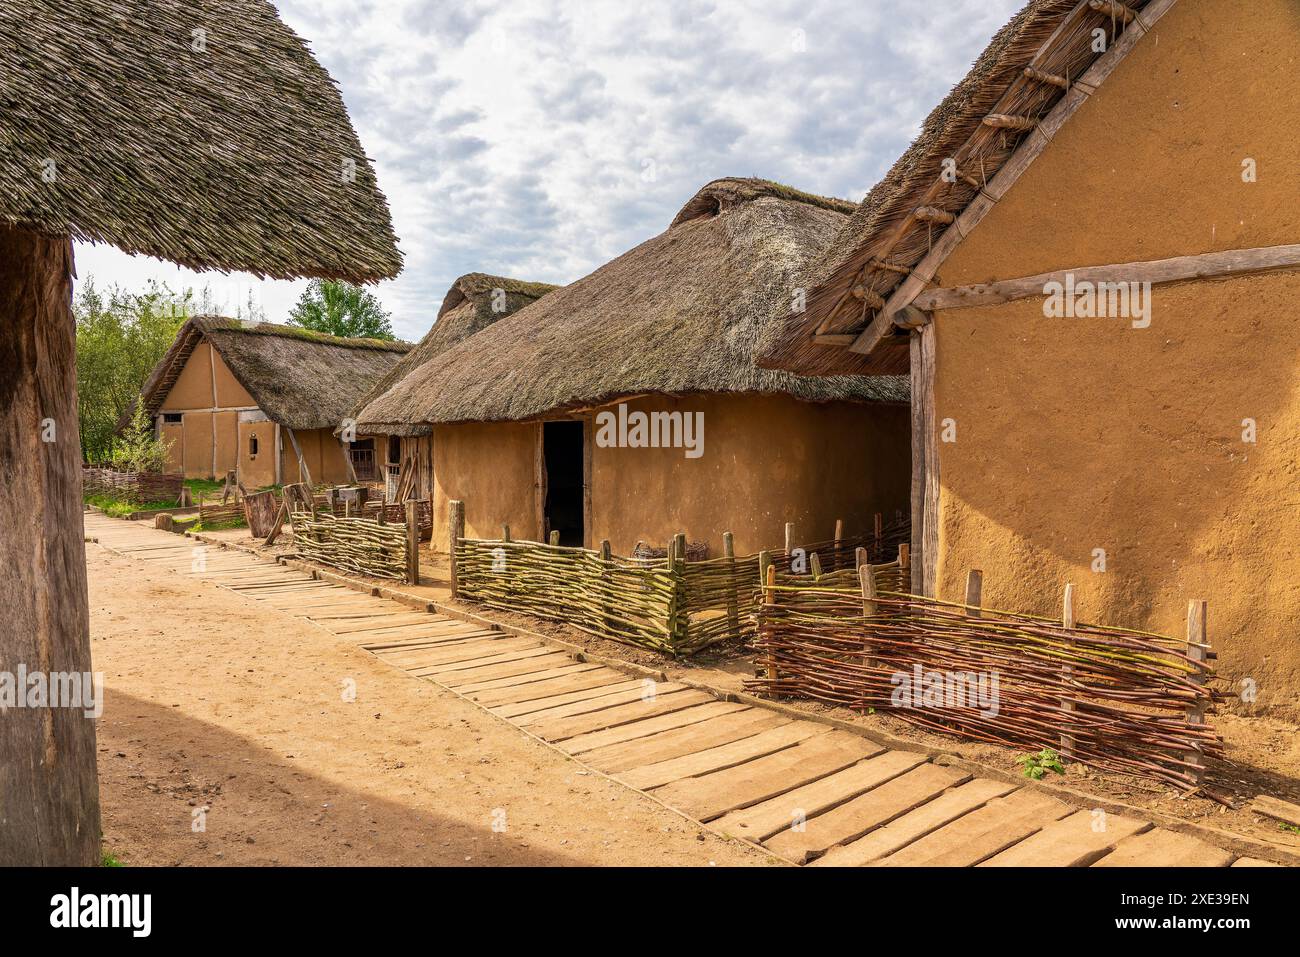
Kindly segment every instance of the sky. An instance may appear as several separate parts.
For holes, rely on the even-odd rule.
[[[427,332],[451,283],[464,272],[483,272],[534,281],[569,283],[666,228],[680,207],[705,183],[721,176],[758,176],[824,195],[860,200],[918,134],[923,121],[1023,0],[950,0],[940,5],[899,0],[585,0],[277,0],[275,6],[335,79],[388,200],[406,264],[401,276],[374,286],[400,338],[416,341]],[[79,277],[139,290],[152,278],[176,288],[209,286],[217,304],[231,315],[252,299],[272,322],[283,321],[307,283],[259,280],[248,274],[195,273],[151,258],[128,256],[109,246],[77,245]]]

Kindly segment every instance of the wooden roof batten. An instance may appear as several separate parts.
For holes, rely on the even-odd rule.
[[[912,214],[895,227],[884,243],[871,245],[870,257],[814,329],[813,343],[842,348],[865,355],[894,339],[897,330],[917,327],[916,316],[897,324],[896,316],[932,283],[940,265],[996,205],[1064,125],[1155,23],[1174,6],[1177,0],[1152,0],[1139,11],[1113,0],[1080,0],[1050,35],[949,163],[943,175],[938,176]],[[1112,38],[1105,51],[1088,63],[1079,59],[1079,40],[1090,43],[1100,16],[1113,22]],[[923,227],[926,250],[910,268],[905,261],[912,256],[894,254],[902,241]],[[996,150],[988,150],[990,135],[1021,138],[999,163]],[[951,198],[944,204],[940,197],[956,185],[956,180],[972,191],[954,212]],[[883,306],[872,305],[853,292],[861,287],[886,298]],[[1070,63],[1082,70],[1077,77],[1071,77]],[[946,227],[937,239],[932,235],[937,225]],[[977,161],[980,177],[970,174]],[[990,155],[995,159],[994,169],[987,168]],[[853,341],[845,347],[845,335],[853,335]]]

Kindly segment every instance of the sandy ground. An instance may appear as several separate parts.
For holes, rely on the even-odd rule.
[[[93,660],[105,677],[106,705],[98,726],[99,765],[106,848],[129,865],[279,864],[284,865],[765,865],[774,860],[742,844],[720,840],[649,799],[602,778],[429,682],[411,678],[313,625],[272,612],[214,585],[192,582],[88,544]],[[346,679],[355,681],[356,701],[342,700]]]

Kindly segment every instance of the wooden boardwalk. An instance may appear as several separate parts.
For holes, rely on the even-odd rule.
[[[726,835],[744,839],[792,863],[820,866],[1275,866],[1135,818],[1077,809],[1037,789],[984,778],[936,764],[922,754],[884,748],[859,735],[746,704],[727,702],[681,684],[638,678],[600,664],[585,663],[543,642],[409,607],[329,582],[264,558],[89,513],[85,530],[105,547],[134,559],[229,589],[285,615],[306,619],[418,678],[433,681],[591,767]]]

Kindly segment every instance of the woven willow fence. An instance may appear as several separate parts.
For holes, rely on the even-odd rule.
[[[327,510],[320,510],[314,515],[306,510],[296,510],[291,513],[295,545],[303,557],[321,564],[382,578],[403,579],[407,573],[407,533],[405,524],[381,524],[371,519],[335,516]]]
[[[857,581],[855,562],[862,546],[849,541],[819,543],[791,555],[781,552],[689,562],[676,556],[686,551],[669,547],[669,558],[628,558],[585,549],[526,541],[466,539],[458,538],[455,555],[457,597],[504,610],[560,621],[593,635],[638,645],[677,656],[693,654],[719,642],[749,640],[755,629],[754,601],[761,568],[771,564],[795,580],[812,581],[812,572],[791,575],[789,568],[841,566],[837,571],[824,572],[821,581]],[[903,573],[897,561],[876,570],[881,589],[895,586]],[[826,566],[820,563],[823,552],[828,556]]]
[[[116,498],[138,504],[157,502],[174,502],[179,499],[185,476],[178,474],[148,473],[85,466],[82,471],[84,495],[109,495]]]
[[[1037,750],[1050,747],[1070,759],[1102,769],[1154,777],[1186,790],[1201,784],[1205,756],[1222,754],[1221,740],[1204,719],[1220,695],[1205,683],[1212,677],[1203,631],[1189,627],[1189,641],[1124,629],[1053,620],[879,591],[869,602],[860,589],[794,586],[779,579],[759,607],[756,649],[764,676],[747,683],[750,690],[770,695],[808,698],[861,710],[883,710],[926,730],[954,733],[968,739]]]

